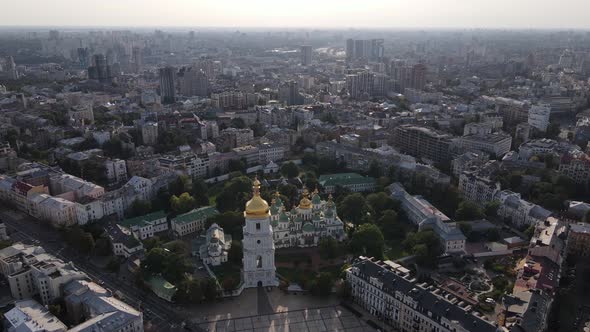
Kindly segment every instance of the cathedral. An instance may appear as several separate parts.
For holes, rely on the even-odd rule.
[[[330,196],[327,201],[322,201],[317,190],[314,191],[311,200],[309,198],[309,192],[305,187],[299,205],[290,211],[286,211],[282,201],[277,193],[272,201],[270,208],[270,218],[274,236],[274,243],[277,248],[300,247],[310,247],[317,246],[321,237],[331,237],[339,241],[345,240],[344,224],[337,215],[335,204]]]
[[[243,281],[246,288],[266,286],[278,286],[278,280],[275,275],[275,248],[302,247],[310,247],[317,246],[321,237],[331,237],[339,241],[345,240],[344,224],[337,215],[336,208],[331,196],[327,201],[322,201],[316,188],[310,200],[308,190],[304,189],[299,205],[287,212],[277,192],[270,205],[260,196],[260,181],[256,178],[253,185],[253,198],[246,203],[244,215],[245,219],[245,224],[243,228]]]

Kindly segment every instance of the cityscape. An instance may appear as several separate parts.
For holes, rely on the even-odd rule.
[[[389,4],[376,0],[361,4],[314,3],[302,0],[302,7],[256,0],[247,5],[226,0],[189,5],[174,0],[153,20],[155,1],[133,9],[110,0],[100,4],[70,5],[29,0],[7,4],[0,15],[0,330],[9,332],[294,331],[513,332],[590,331],[590,25],[584,26],[590,4],[567,0],[568,11],[550,12],[555,7],[542,1],[533,9],[518,3],[504,18],[489,1],[476,0],[469,6],[447,0]],[[428,17],[414,16],[428,2]]]

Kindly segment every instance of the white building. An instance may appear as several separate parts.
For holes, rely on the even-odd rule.
[[[230,234],[225,234],[223,228],[214,223],[208,229],[204,238],[206,242],[199,247],[199,256],[204,264],[208,264],[214,266],[220,265],[228,261],[228,252],[231,246],[232,239]]]
[[[4,316],[9,325],[7,327],[7,332],[36,332],[40,331],[49,332],[64,332],[68,330],[68,327],[55,316],[49,312],[48,308],[40,304],[34,300],[27,300],[23,301],[16,301],[14,304],[14,308],[4,314]]]
[[[260,182],[256,179],[253,186],[253,198],[246,203],[245,214],[245,224],[243,228],[243,232],[244,236],[242,241],[244,254],[243,259],[243,279],[246,288],[269,286],[278,286],[278,281],[276,277],[275,258],[275,246],[273,236],[273,229],[271,225],[270,210],[268,203],[260,197]]]
[[[493,200],[497,192],[500,191],[500,184],[486,177],[477,175],[475,172],[464,171],[459,178],[459,189],[465,198],[482,206]]]
[[[158,211],[145,215],[123,220],[118,224],[124,227],[131,231],[136,238],[143,240],[153,237],[157,233],[164,232],[168,230],[168,225],[167,216],[164,211]]]
[[[171,220],[171,228],[177,236],[181,237],[189,234],[201,231],[204,229],[207,219],[218,214],[217,209],[211,206],[201,207],[202,208],[194,209],[184,214],[179,215]]]
[[[109,183],[120,183],[128,180],[126,163],[124,160],[116,159],[110,159],[105,161],[104,165],[106,170],[106,176]]]
[[[120,226],[115,224],[111,224],[105,228],[105,232],[106,231],[111,243],[112,250],[114,255],[126,258],[128,258],[134,255],[143,251],[143,247],[142,242],[137,239],[130,231]]]
[[[71,262],[66,263],[49,254],[46,253],[42,247],[33,246],[17,243],[0,251],[0,259],[1,273],[8,281],[12,295],[15,299],[30,299],[37,294],[45,306],[61,296],[61,287],[65,284],[72,280],[82,279],[88,277],[84,273],[76,269]]]
[[[484,319],[482,315],[476,314],[473,307],[457,298],[451,294],[424,283],[419,283],[410,275],[410,271],[398,264],[389,261],[381,262],[361,256],[346,272],[346,280],[350,284],[353,301],[379,320],[392,327],[397,331],[416,331],[463,332],[471,331],[484,332],[498,332],[495,324]]]
[[[479,151],[487,153],[498,157],[502,156],[510,151],[512,141],[512,137],[509,135],[501,133],[491,133],[493,134],[479,135],[469,135],[458,138],[454,140],[455,144],[465,152],[471,151],[475,152]]]
[[[528,114],[528,124],[543,132],[545,132],[550,122],[551,106],[544,104],[539,105],[534,105],[529,109]]]
[[[520,194],[505,190],[504,190],[497,193],[496,198],[500,203],[498,211],[498,215],[509,221],[517,228],[524,228],[530,226],[534,226],[546,220],[552,213],[542,207],[522,199]]]

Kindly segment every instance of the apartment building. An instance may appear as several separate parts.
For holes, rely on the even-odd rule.
[[[394,128],[393,135],[393,143],[395,147],[399,149],[401,153],[406,153],[415,157],[436,162],[442,162],[450,159],[449,150],[452,136],[448,134],[437,131],[431,128],[411,125],[402,125]]]

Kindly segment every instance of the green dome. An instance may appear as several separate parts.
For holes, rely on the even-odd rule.
[[[274,215],[278,213],[279,209],[276,205],[272,205],[270,208],[270,211],[271,215]]]
[[[334,216],[334,213],[332,209],[327,209],[324,214],[326,216],[324,217],[331,218]]]
[[[279,217],[279,221],[282,222],[289,222],[289,219],[287,215],[284,211],[282,211]]]
[[[312,198],[312,202],[314,205],[318,205],[321,204],[321,199],[320,195],[316,193],[317,194],[314,194]]]
[[[321,216],[318,214],[314,214],[312,219],[315,221],[317,221],[321,220]]]
[[[305,232],[313,232],[315,231],[315,227],[311,223],[307,222],[303,225],[302,230]]]

